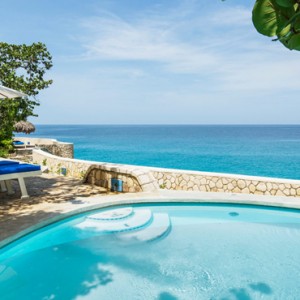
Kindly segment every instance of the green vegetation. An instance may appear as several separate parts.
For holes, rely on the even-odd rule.
[[[31,45],[16,45],[0,42],[0,85],[2,85],[25,93],[28,97],[12,99],[0,99],[0,156],[6,156],[12,149],[13,125],[19,121],[26,121],[29,116],[36,116],[33,109],[40,104],[35,97],[36,97],[40,91],[48,87],[52,82],[52,80],[45,80],[44,77],[46,71],[52,67],[52,57],[44,44],[40,43],[34,43]]]
[[[277,37],[273,40],[275,41],[279,40],[284,46],[291,50],[300,50],[300,0],[257,0],[254,6],[253,11],[252,17],[253,23],[257,31],[262,34],[271,37]]]

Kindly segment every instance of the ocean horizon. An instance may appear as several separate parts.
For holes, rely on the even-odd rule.
[[[63,142],[69,142],[74,143],[74,158],[94,161],[136,165],[210,172],[214,172],[273,177],[292,179],[300,179],[300,125],[217,125],[178,125],[174,124],[164,125],[133,125],[76,125],[36,125],[36,132],[27,137],[53,138]],[[16,137],[25,135],[16,133]]]

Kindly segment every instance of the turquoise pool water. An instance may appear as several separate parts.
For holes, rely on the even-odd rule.
[[[73,217],[36,231],[1,250],[0,255],[0,290],[1,300],[12,299],[48,300],[53,299],[98,299],[156,299],[160,300],[193,299],[243,300],[258,299],[298,299],[300,294],[300,213],[296,210],[288,210],[250,206],[222,205],[188,205],[148,205],[125,207],[95,211]]]

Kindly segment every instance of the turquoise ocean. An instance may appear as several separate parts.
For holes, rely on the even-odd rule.
[[[53,138],[61,141],[74,143],[75,151],[75,158],[95,161],[181,169],[214,172],[230,173],[296,179],[300,179],[300,125],[275,125],[269,126],[253,125],[249,126],[225,125],[114,125],[36,125],[36,132],[28,137],[36,137]]]

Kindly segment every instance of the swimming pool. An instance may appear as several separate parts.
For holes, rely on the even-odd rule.
[[[69,218],[34,232],[2,249],[0,253],[0,291],[1,299],[28,299],[32,300],[73,299],[155,299],[164,300],[187,299],[244,299],[296,299],[300,293],[298,281],[300,277],[300,214],[297,210],[235,205],[207,204],[162,204],[160,205],[138,205],[117,207],[86,213]]]

